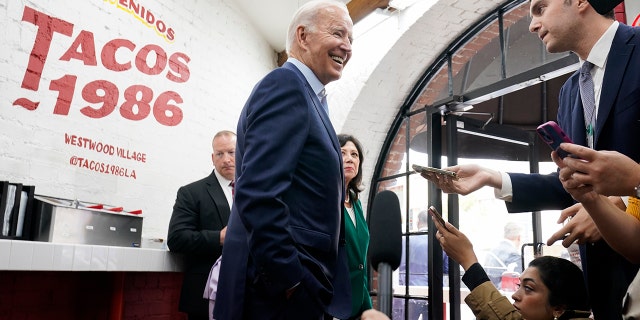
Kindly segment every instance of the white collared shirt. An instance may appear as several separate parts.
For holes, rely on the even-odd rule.
[[[218,170],[214,170],[214,172],[221,187],[223,191],[228,202],[230,209],[233,203],[232,187],[230,186],[231,180],[229,180],[225,178],[216,171]]]
[[[619,24],[620,23],[615,20],[595,44],[591,50],[586,60],[590,62],[594,65],[590,73],[591,73],[594,85],[594,91],[596,119],[597,119],[597,114],[599,107],[599,102],[601,95],[603,80],[606,66],[607,58],[611,48],[613,40]],[[585,62],[581,60],[581,64]]]
[[[300,70],[307,81],[310,85],[314,93],[315,93],[319,100],[321,100],[321,92],[326,88],[320,81],[310,68],[300,61],[294,58],[289,57],[287,61],[293,64]]]

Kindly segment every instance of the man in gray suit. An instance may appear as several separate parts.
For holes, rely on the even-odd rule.
[[[221,254],[232,202],[233,187],[232,183],[235,175],[235,158],[236,134],[230,131],[220,131],[214,137],[212,143],[213,150],[212,159],[215,170],[207,177],[179,188],[168,230],[168,246],[170,251],[184,254],[185,262],[184,277],[180,299],[179,310],[188,314],[188,320],[201,319],[208,319],[209,306],[207,300],[203,298],[204,289],[210,269],[216,260]]]

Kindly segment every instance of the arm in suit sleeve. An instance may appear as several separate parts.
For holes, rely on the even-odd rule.
[[[569,207],[575,203],[572,197],[563,188],[557,173],[553,173],[545,175],[539,174],[531,174],[509,173],[511,179],[513,190],[513,197],[511,202],[505,202],[509,213],[545,210],[560,210]]]
[[[183,186],[177,191],[177,196],[169,226],[167,247],[173,252],[219,256],[222,252],[222,247],[220,244],[220,230],[203,230],[201,220],[201,197],[195,189],[189,186]]]
[[[281,68],[269,74],[256,88],[247,104],[246,121],[243,129],[246,143],[242,151],[242,172],[236,182],[236,191],[234,204],[247,231],[247,239],[250,253],[256,266],[258,275],[274,292],[283,291],[299,283],[303,276],[303,270],[290,230],[291,214],[300,215],[300,212],[290,212],[290,201],[306,201],[287,196],[297,187],[293,185],[293,177],[299,167],[299,158],[304,149],[309,130],[309,109],[306,97],[306,90],[300,80],[292,71]]]

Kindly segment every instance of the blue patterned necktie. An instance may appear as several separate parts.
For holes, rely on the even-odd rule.
[[[583,106],[587,143],[590,148],[594,148],[595,123],[596,121],[595,98],[594,93],[594,83],[590,71],[593,66],[593,64],[585,60],[580,69],[579,84],[580,94]]]
[[[324,87],[320,93],[318,93],[318,98],[319,98],[324,110],[325,110],[326,114],[329,115],[329,111],[327,101],[327,94],[325,89]]]

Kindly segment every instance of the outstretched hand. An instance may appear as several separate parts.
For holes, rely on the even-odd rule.
[[[474,164],[467,164],[444,168],[446,170],[456,172],[457,176],[456,178],[446,175],[430,172],[425,172],[421,173],[421,176],[437,185],[439,189],[446,193],[451,193],[465,195],[469,194],[485,186],[491,186],[497,188],[501,188],[502,182],[501,176],[499,172],[484,168]]]
[[[370,309],[363,312],[360,318],[362,320],[389,320],[389,317],[387,316],[383,313],[377,310],[373,309]]]
[[[551,245],[557,241],[562,239],[562,245],[567,248],[576,241],[579,244],[591,243],[596,242],[602,239],[602,237],[592,218],[580,203],[579,203],[563,210],[562,211],[558,223],[566,223],[547,240],[547,245]]]

